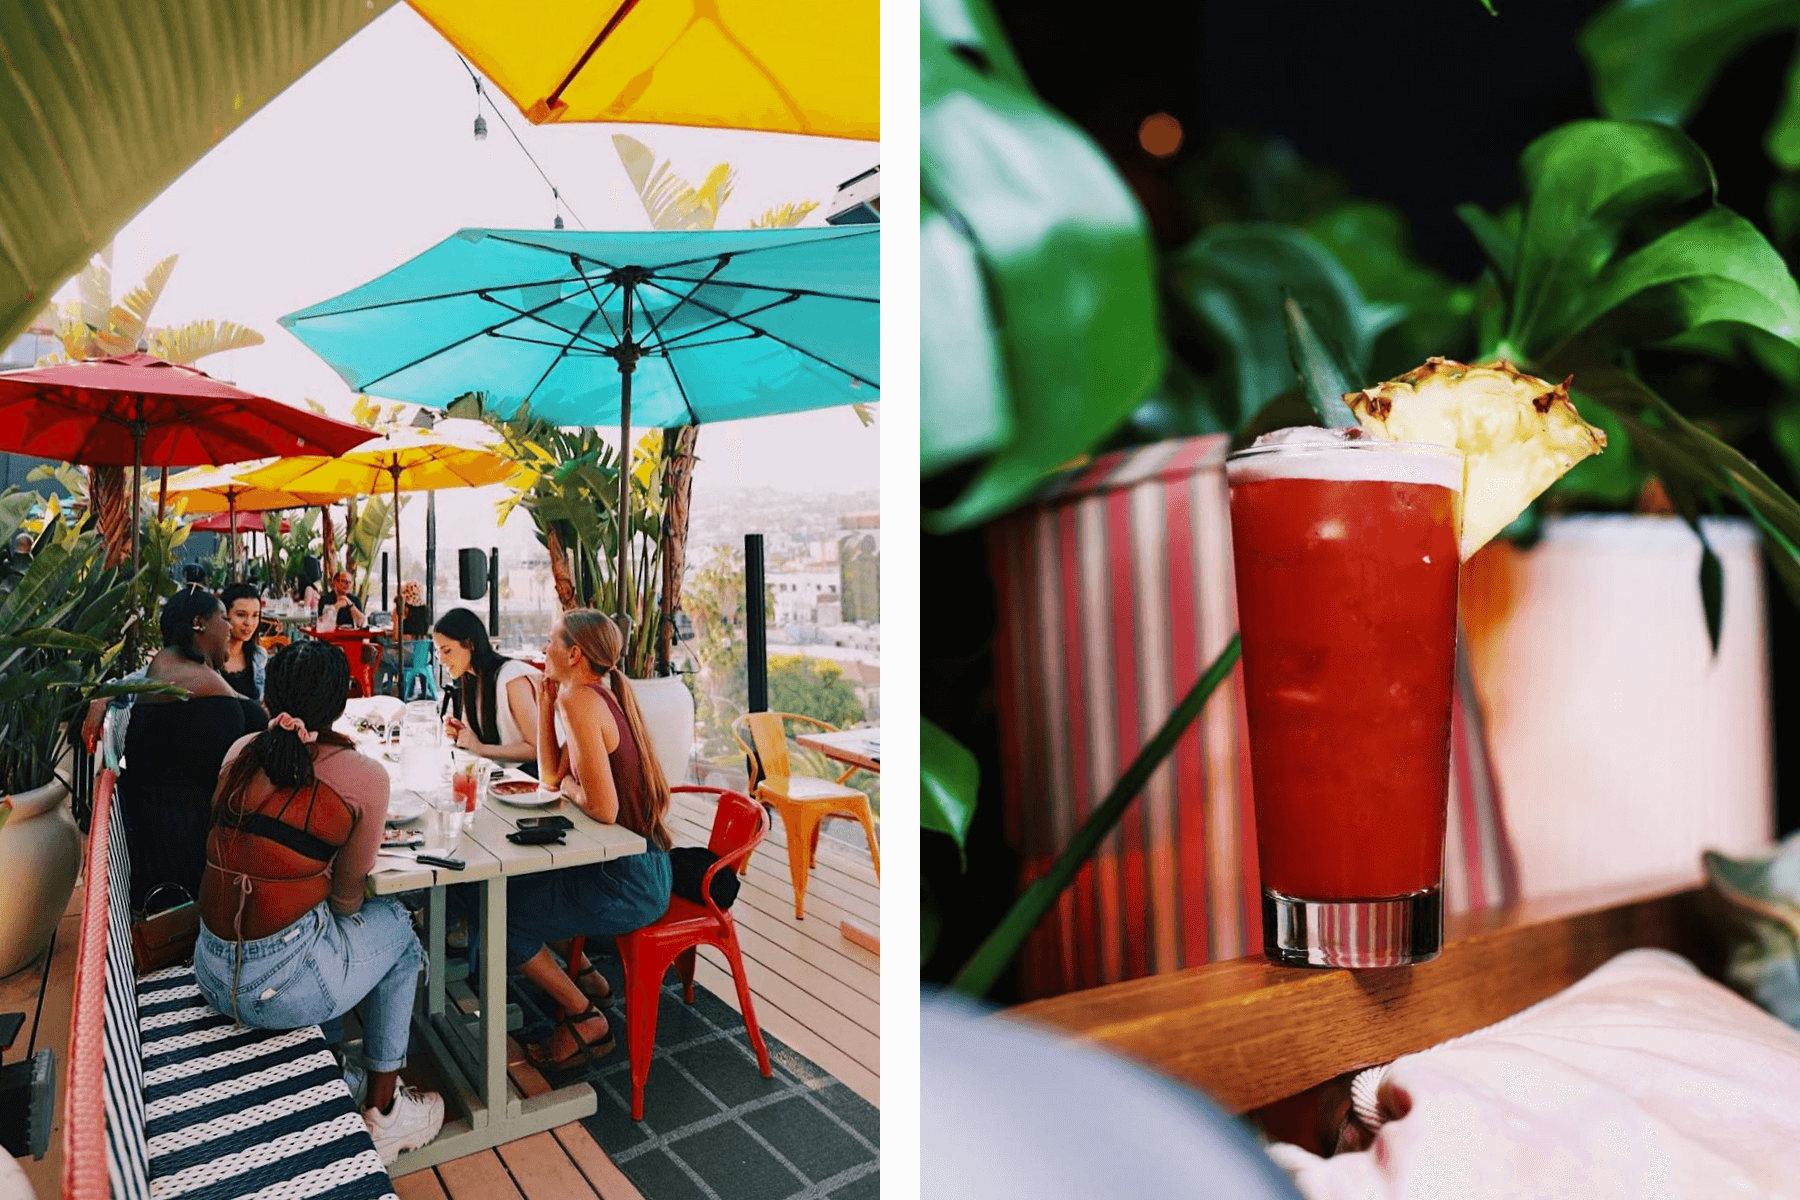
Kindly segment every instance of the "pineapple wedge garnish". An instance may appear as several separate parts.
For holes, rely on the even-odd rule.
[[[1460,449],[1466,458],[1461,521],[1460,557],[1464,562],[1522,513],[1534,499],[1581,460],[1606,448],[1606,434],[1583,420],[1568,396],[1568,379],[1556,385],[1524,373],[1503,360],[1491,366],[1472,366],[1435,356],[1420,367],[1384,384],[1343,396],[1365,433],[1380,440],[1427,443]]]

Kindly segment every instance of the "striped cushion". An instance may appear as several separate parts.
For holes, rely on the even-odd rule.
[[[200,994],[189,965],[148,974],[137,981],[136,995],[151,1198],[155,1199],[218,1200],[241,1196],[374,1200],[394,1195],[391,1182],[323,1037],[316,1026],[284,1032],[250,1029],[215,1011]]]
[[[990,526],[988,555],[998,611],[995,669],[1007,835],[1022,856],[1024,883],[1040,876],[1192,684],[1229,641],[1236,627],[1223,435],[1173,440],[1106,456],[1054,480],[1036,504]],[[1021,960],[1021,992],[1033,998],[1258,952],[1261,942],[1260,897],[1241,671],[1234,671],[1029,942]],[[1455,711],[1445,900],[1453,912],[1503,904],[1517,897],[1516,871],[1467,669],[1461,662]]]

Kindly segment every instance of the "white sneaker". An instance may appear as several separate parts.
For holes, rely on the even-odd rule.
[[[402,1151],[421,1148],[431,1142],[440,1131],[444,1118],[444,1106],[441,1096],[433,1092],[420,1092],[402,1083],[397,1089],[391,1111],[385,1115],[372,1107],[364,1110],[363,1118],[384,1165],[391,1165]]]

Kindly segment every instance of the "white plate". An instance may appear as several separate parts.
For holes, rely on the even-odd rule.
[[[428,805],[424,798],[413,792],[395,789],[391,791],[386,822],[390,824],[404,824],[418,819],[426,812]]]
[[[521,807],[540,807],[556,803],[562,798],[560,793],[539,788],[534,791],[511,795],[490,791],[489,795],[498,802]]]

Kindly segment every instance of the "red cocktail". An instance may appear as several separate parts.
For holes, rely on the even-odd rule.
[[[1359,440],[1314,431],[1319,439],[1258,446],[1228,460],[1235,567],[1264,908],[1265,954],[1288,965],[1375,967],[1421,961],[1436,954],[1442,940],[1441,891],[1455,657],[1461,453],[1443,448]]]

